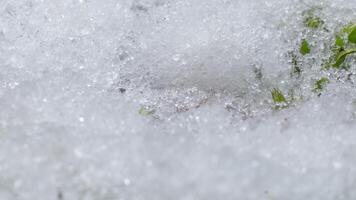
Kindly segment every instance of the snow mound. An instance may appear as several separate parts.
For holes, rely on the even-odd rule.
[[[246,200],[271,199],[356,200],[356,123],[355,58],[347,58],[350,68],[346,70],[320,70],[330,53],[336,31],[346,24],[356,19],[356,4],[354,0],[324,0],[320,1],[280,0],[261,1],[225,0],[101,0],[25,0],[21,1],[1,0],[0,5],[0,199],[19,200],[33,199],[46,200],[152,200],[241,199]],[[306,30],[303,20],[311,10],[326,23],[318,30]],[[279,107],[272,101],[271,92],[273,88],[278,88],[288,99],[288,107]],[[309,55],[299,56],[299,44],[304,39],[309,41],[312,48]],[[328,83],[319,94],[315,92],[315,81],[328,77]],[[292,68],[295,61],[301,69],[300,75]]]

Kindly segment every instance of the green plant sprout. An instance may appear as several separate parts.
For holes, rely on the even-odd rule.
[[[303,39],[300,47],[300,52],[303,56],[310,53],[311,51],[309,44],[305,39]]]
[[[334,67],[333,68],[339,69],[343,68],[345,69],[348,67],[343,66],[347,57],[348,56],[356,53],[356,45],[355,47],[356,39],[356,25],[351,23],[341,29],[341,31],[336,34],[335,39],[334,48],[333,46],[331,50],[335,53],[330,57],[329,62],[331,64],[326,64],[326,68]]]
[[[350,66],[346,61],[348,61],[348,56],[356,55],[356,23],[350,23],[340,29],[340,31],[335,34],[334,43],[326,52],[332,52],[329,58],[322,58],[322,69],[327,70],[332,67],[339,70],[343,69],[348,70]],[[303,34],[304,39],[302,39],[299,48],[289,52],[288,53],[290,60],[289,62],[291,66],[291,77],[301,77],[304,68],[302,68],[303,64],[311,68],[317,63],[309,58],[307,63],[303,63],[304,59],[301,57],[311,53],[312,49],[306,38],[310,38],[309,31],[308,31]],[[270,91],[274,106],[273,108],[277,110],[287,108],[297,99],[303,99],[303,97],[295,96],[294,89],[289,90],[287,98],[279,88],[274,88]],[[311,8],[303,13],[304,21],[304,25],[308,28],[316,29],[321,27],[325,24],[323,20],[315,15],[315,12],[321,8]],[[314,80],[312,91],[317,93],[319,97],[330,81],[328,77],[322,77]],[[298,83],[293,86],[295,87],[299,87]],[[317,34],[314,30],[311,34]],[[325,27],[324,30],[328,31]],[[350,76],[351,72],[348,77]]]
[[[352,48],[354,49],[350,49],[342,51],[336,55],[335,64],[334,62],[333,67],[337,68],[341,68],[340,67],[344,62],[345,61],[347,56],[351,54],[356,53],[356,48]]]
[[[317,29],[323,26],[324,25],[324,21],[319,17],[315,14],[317,10],[321,10],[323,8],[317,7],[313,7],[303,12],[304,21],[303,21],[305,26],[312,29]]]
[[[277,88],[273,88],[273,90],[271,92],[272,99],[274,104],[275,104],[274,107],[275,110],[279,110],[281,109],[288,108],[289,104],[288,104],[287,100],[283,94],[282,91]]]
[[[287,100],[283,94],[282,91],[277,88],[273,88],[273,90],[271,92],[272,99],[275,105],[274,109],[279,110],[279,109],[283,109],[288,107],[288,103]]]
[[[317,29],[321,27],[324,23],[323,19],[322,21],[321,18],[314,16],[309,16],[307,17],[306,17],[304,22],[305,26],[313,29]]]
[[[356,43],[356,26],[353,26],[352,30],[351,31],[348,36],[348,38],[349,42],[354,43]]]
[[[356,26],[354,23],[349,23],[349,24],[343,27],[341,31],[343,33],[350,34]]]
[[[281,91],[282,90],[277,89],[279,88],[274,88],[271,92],[272,98],[274,103],[285,103],[287,102],[286,99]]]
[[[345,43],[343,39],[340,35],[337,35],[335,39],[335,46],[342,47],[344,47]]]
[[[319,80],[315,81],[314,86],[314,92],[321,92],[329,82],[329,79],[325,77],[320,78]]]

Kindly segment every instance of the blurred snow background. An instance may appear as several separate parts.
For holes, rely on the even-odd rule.
[[[319,97],[311,92],[312,76],[322,76],[312,65],[303,81],[297,82],[289,76],[290,66],[287,54],[301,39],[302,25],[301,12],[315,5],[323,9],[320,14],[333,31],[343,22],[356,19],[356,2],[352,0],[271,0],[267,1],[221,0],[0,0],[0,199],[17,200],[192,200],[202,199],[281,200],[356,200],[356,89],[353,84],[356,78],[352,77],[350,82],[332,81],[323,95]],[[296,85],[303,98],[290,108],[280,111],[271,110],[270,91],[274,86],[286,90]],[[311,36],[313,42],[327,41],[334,33],[325,33],[323,37]],[[321,56],[314,52],[309,59],[316,59]]]

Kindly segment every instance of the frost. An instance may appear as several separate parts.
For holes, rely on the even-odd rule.
[[[356,200],[356,135],[356,82],[355,37],[356,4],[354,0],[272,0],[268,1],[220,0],[46,0],[1,0],[0,5],[0,199],[107,200],[152,200],[239,199],[250,200],[265,199],[272,200],[293,199]]]

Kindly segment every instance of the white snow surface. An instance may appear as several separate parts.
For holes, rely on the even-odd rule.
[[[330,30],[334,30],[344,22],[356,19],[356,0],[351,0],[249,0],[0,0],[0,200],[226,200],[356,200],[356,90],[353,75],[348,82],[333,78],[321,96],[311,92],[313,77],[344,75],[320,71],[316,65],[306,69],[304,79],[298,82],[290,77],[290,62],[287,53],[300,42],[303,29],[302,12],[311,7],[322,7],[320,14]],[[282,110],[273,109],[270,92],[275,86],[285,91],[299,84],[298,96],[303,96],[294,105]],[[310,39],[315,43],[326,41],[334,34],[330,31],[319,36],[311,35]],[[313,49],[307,61],[320,58],[317,50]],[[256,78],[256,70],[262,72],[262,77]],[[355,70],[356,65],[352,64],[351,71]]]

